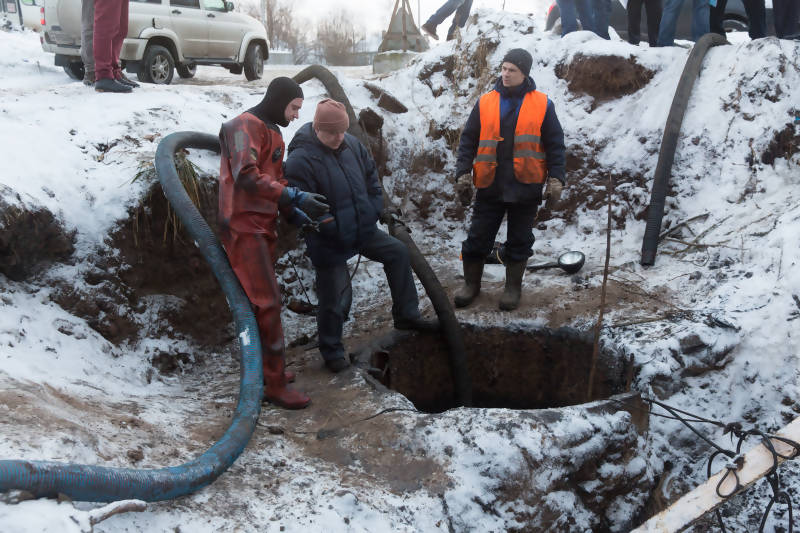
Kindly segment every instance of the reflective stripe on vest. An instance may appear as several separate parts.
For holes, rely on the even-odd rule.
[[[530,91],[524,96],[520,109],[515,130],[513,156],[515,178],[524,184],[544,183],[547,173],[545,152],[541,142],[541,128],[547,108],[547,95],[538,91]],[[500,94],[495,90],[482,96],[479,103],[481,129],[477,153],[473,166],[473,180],[476,188],[487,188],[494,181],[497,164],[497,144],[504,139],[500,135]]]

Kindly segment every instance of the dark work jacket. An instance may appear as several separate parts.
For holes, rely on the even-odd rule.
[[[342,263],[357,253],[362,244],[372,237],[377,229],[376,223],[383,208],[382,192],[374,161],[365,148],[355,137],[346,133],[344,140],[337,150],[333,150],[326,146],[317,138],[310,122],[300,128],[290,143],[285,168],[285,176],[290,184],[304,191],[322,194],[327,198],[335,222],[320,225],[320,232],[306,234],[308,254],[315,266],[331,266]]]
[[[523,84],[514,88],[506,88],[502,83],[502,78],[496,81],[494,89],[500,93],[500,135],[504,140],[497,145],[497,167],[494,181],[489,187],[477,190],[476,200],[513,203],[529,203],[538,205],[541,201],[543,184],[523,184],[515,178],[513,163],[513,139],[519,113],[524,95],[537,89],[532,77],[527,77]],[[547,108],[541,129],[541,140],[545,151],[548,176],[556,178],[565,184],[565,150],[563,130],[557,117],[553,102],[548,98]],[[481,128],[479,102],[476,102],[462,133],[458,150],[456,172],[457,176],[472,172],[472,165],[477,153]]]

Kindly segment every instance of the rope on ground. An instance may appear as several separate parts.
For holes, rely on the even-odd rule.
[[[744,464],[744,456],[741,452],[744,442],[750,437],[758,437],[773,459],[773,464],[765,476],[772,490],[772,494],[760,521],[759,533],[763,532],[768,517],[774,503],[780,501],[788,505],[788,533],[793,532],[793,511],[790,495],[781,488],[778,470],[779,460],[790,460],[800,455],[800,443],[784,437],[764,432],[756,428],[745,430],[741,423],[736,422],[727,424],[699,416],[666,404],[655,399],[643,397],[643,400],[650,404],[649,415],[680,421],[701,439],[715,449],[708,459],[706,471],[707,479],[711,479],[713,462],[720,455],[726,455],[730,460],[725,466],[726,471],[716,488],[716,494],[722,499],[726,500],[739,492],[742,487],[738,475]],[[726,449],[716,444],[693,427],[692,423],[696,424],[701,423],[711,424],[723,429],[723,435],[729,434],[738,439],[735,450]],[[791,454],[783,454],[776,450],[774,441],[788,445],[793,449]],[[724,494],[721,489],[730,476],[734,481],[734,488]],[[715,511],[722,532],[726,532],[720,511]],[[652,406],[657,406],[667,411],[669,415],[653,412]],[[625,404],[626,410],[631,409],[630,405]]]

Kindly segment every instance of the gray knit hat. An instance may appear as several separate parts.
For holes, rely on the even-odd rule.
[[[525,50],[520,48],[518,48],[509,50],[501,61],[511,63],[518,67],[525,76],[529,76],[533,60],[531,54]]]

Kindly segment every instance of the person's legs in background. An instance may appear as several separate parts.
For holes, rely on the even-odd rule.
[[[608,29],[611,11],[611,0],[592,0],[593,15],[592,16],[592,29],[598,36],[609,41],[610,37]]]
[[[795,36],[798,32],[798,17],[800,14],[800,0],[773,0],[773,7],[774,23],[777,37],[784,38]]]
[[[575,0],[557,0],[557,5],[559,9],[561,24],[561,33],[562,37],[571,32],[577,31],[577,15],[576,11]]]
[[[629,44],[638,45],[641,39],[640,29],[641,25],[641,18],[642,4],[643,0],[628,0],[627,9],[627,20],[628,40]]]
[[[743,0],[743,2],[748,19],[748,33],[751,39],[764,38],[767,33],[765,0]]]
[[[648,40],[650,46],[653,47],[657,46],[657,41],[659,28],[662,15],[662,0],[645,0],[646,18],[647,22]]]
[[[710,7],[709,0],[693,0],[692,23],[692,38],[695,42],[710,31]]]
[[[81,9],[81,58],[84,65],[84,76],[83,83],[90,86],[94,84],[95,80],[95,67],[93,51],[94,15],[94,0],[82,0]]]
[[[455,36],[456,28],[463,28],[466,24],[472,5],[472,0],[466,0],[457,8],[447,35],[447,40],[452,40]]]
[[[595,14],[595,10],[593,6],[593,0],[576,0],[577,16],[580,21],[582,29],[585,31],[595,31],[596,27]]]
[[[116,59],[114,46],[114,41],[117,37],[120,25],[120,16],[123,5],[122,0],[95,0],[94,13],[93,50],[96,77],[95,90],[99,92],[131,92],[131,88],[116,81],[114,77],[114,67]],[[128,0],[124,0],[126,6]]]
[[[128,31],[128,22],[129,0],[122,0],[119,25],[117,33],[112,42],[114,57],[114,62],[113,67],[115,80],[125,85],[132,87],[139,87],[139,84],[131,80],[124,75],[121,66],[120,56],[123,43]]]
[[[425,33],[438,40],[438,36],[436,33],[436,27],[440,24],[463,4],[467,0],[448,0],[420,27]]]
[[[664,6],[660,23],[657,41],[657,46],[673,46],[678,16],[684,0],[666,0]]]

